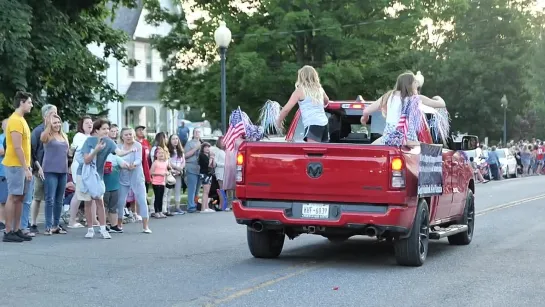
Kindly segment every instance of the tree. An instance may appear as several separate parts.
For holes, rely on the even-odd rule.
[[[167,80],[165,94],[168,101],[178,100],[182,103],[202,108],[215,119],[219,119],[220,93],[220,74],[213,36],[218,20],[224,19],[234,35],[228,51],[227,70],[228,109],[234,109],[239,105],[255,120],[259,107],[268,99],[276,100],[283,104],[289,97],[294,88],[297,70],[305,64],[313,65],[319,71],[324,88],[332,99],[353,99],[360,94],[369,99],[374,99],[393,86],[396,76],[407,69],[414,69],[417,59],[411,55],[415,37],[421,32],[420,20],[425,16],[425,7],[435,2],[405,0],[401,1],[397,11],[392,11],[390,1],[322,0],[302,0],[298,1],[278,0],[251,1],[244,2],[254,11],[248,14],[248,8],[244,9],[228,0],[212,1],[197,0],[194,8],[206,10],[211,17],[210,21],[202,19],[196,21],[196,28],[189,33],[195,38],[190,47],[198,59],[209,64],[204,71],[186,65],[176,70]],[[160,39],[155,42],[158,49],[165,47],[161,54],[169,55],[187,45],[165,46]],[[187,35],[187,32],[178,32],[177,35]]]
[[[531,11],[535,3],[531,1],[485,0],[475,1],[467,0],[452,11],[450,17],[443,15],[443,20],[450,20],[454,26],[452,30],[442,32],[445,41],[440,45],[428,44],[427,49],[432,52],[424,52],[419,65],[427,78],[423,90],[425,94],[440,95],[445,99],[453,119],[453,129],[473,133],[483,137],[488,136],[494,139],[501,139],[503,128],[503,110],[499,99],[505,94],[510,102],[507,112],[509,138],[527,137],[517,133],[529,133],[528,129],[518,129],[528,124],[522,123],[521,119],[531,120],[535,111],[529,110],[535,99],[531,86],[531,59],[535,49],[536,30],[540,22],[540,14]]]
[[[113,0],[114,7],[109,9],[103,1],[97,0],[71,1],[63,0],[0,1],[0,67],[0,99],[9,102],[17,90],[25,90],[34,93],[38,108],[44,101],[41,95],[43,89],[47,95],[47,101],[57,106],[63,119],[75,121],[86,112],[89,105],[94,105],[102,110],[108,101],[123,99],[107,80],[103,73],[107,67],[106,57],[111,55],[128,65],[134,65],[133,61],[128,61],[124,45],[128,38],[123,32],[114,30],[104,22],[120,4],[131,7],[135,5],[135,0]],[[92,43],[101,44],[104,48],[104,58],[95,57],[86,47]],[[8,116],[12,109],[4,103],[0,112],[3,117]],[[40,121],[38,113],[34,112],[36,121]]]

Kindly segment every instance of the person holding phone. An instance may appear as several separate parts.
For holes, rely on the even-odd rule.
[[[92,216],[91,205],[93,201],[95,202],[100,228],[100,233],[103,239],[112,239],[109,233],[106,229],[106,223],[103,196],[98,197],[94,199],[88,194],[83,191],[83,180],[82,178],[83,164],[88,164],[95,163],[97,172],[101,179],[103,185],[104,168],[108,155],[114,153],[120,157],[124,156],[133,151],[124,151],[118,148],[115,142],[108,137],[110,126],[110,121],[103,119],[98,119],[93,124],[92,136],[88,137],[85,141],[81,149],[81,154],[76,156],[79,161],[76,178],[76,196],[80,201],[84,201],[85,207],[85,213],[87,221],[92,221],[94,217]],[[86,238],[93,238],[95,233],[92,223],[89,223]]]

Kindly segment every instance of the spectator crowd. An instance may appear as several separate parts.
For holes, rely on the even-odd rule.
[[[94,120],[89,116],[83,116],[77,124],[77,132],[71,141],[63,131],[62,122],[54,105],[47,104],[41,107],[42,123],[31,130],[24,117],[33,109],[32,97],[29,93],[17,92],[13,101],[15,112],[8,118],[2,121],[2,133],[0,137],[0,230],[4,231],[3,242],[18,242],[31,241],[39,232],[46,236],[66,233],[71,229],[87,227],[86,238],[93,238],[96,234],[105,239],[111,239],[111,233],[123,233],[123,224],[130,222],[141,222],[143,234],[151,234],[149,218],[158,219],[195,212],[210,213],[222,210],[228,210],[224,185],[224,173],[226,156],[220,136],[215,146],[201,140],[201,130],[194,129],[190,138],[188,128],[182,123],[176,134],[157,133],[152,145],[147,139],[146,126],[120,128],[105,119],[99,118]],[[40,208],[42,204],[45,218],[43,229],[38,229]],[[182,196],[187,191],[187,212],[183,209]],[[152,190],[152,201],[147,200]],[[65,226],[60,222],[66,218]]]

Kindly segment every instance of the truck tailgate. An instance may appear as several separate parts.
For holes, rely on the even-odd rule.
[[[254,143],[248,143],[241,149],[245,156],[244,183],[244,199],[265,199],[315,201],[360,202],[383,202],[390,183],[390,156],[398,154],[397,149],[385,146],[369,145],[338,144],[286,143],[280,144]]]

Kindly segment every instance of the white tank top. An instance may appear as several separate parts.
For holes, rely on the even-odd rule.
[[[325,113],[324,105],[323,100],[317,103],[312,101],[311,97],[305,97],[305,99],[298,102],[304,127],[308,127],[312,125],[319,126],[326,126],[328,123],[328,119]]]
[[[401,116],[402,106],[401,97],[397,95],[393,94],[388,98],[387,107],[386,123],[388,126],[388,124],[396,126],[399,122]]]

